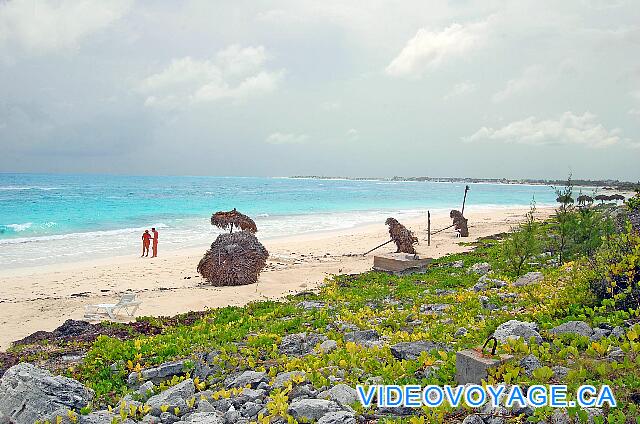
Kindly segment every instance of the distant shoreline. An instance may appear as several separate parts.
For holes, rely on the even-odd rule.
[[[562,186],[566,184],[568,180],[555,179],[551,180],[541,179],[518,179],[496,178],[447,177],[429,177],[425,176],[417,177],[404,177],[400,176],[388,177],[352,177],[330,176],[309,176],[297,175],[288,177],[292,179],[342,180],[359,181],[380,181],[403,182],[431,182],[454,183],[479,183],[517,185],[535,185]],[[591,187],[600,188],[604,190],[617,190],[632,191],[640,187],[640,182],[623,181],[615,180],[589,180],[577,179],[571,181],[574,186],[583,187]]]

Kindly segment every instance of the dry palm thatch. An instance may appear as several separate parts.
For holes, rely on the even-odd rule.
[[[397,248],[397,253],[417,254],[412,244],[418,243],[418,238],[413,235],[413,233],[395,219],[390,217],[386,220],[385,224],[389,226],[389,233]]]
[[[197,270],[212,286],[235,286],[256,283],[260,273],[265,266],[269,254],[265,247],[260,243],[254,234],[246,231],[220,234],[198,264]]]
[[[566,194],[567,195],[562,195],[558,196],[556,200],[558,203],[567,204],[571,203],[572,205],[574,202],[574,200],[570,195]]]
[[[597,195],[595,196],[595,200],[601,201],[601,203],[605,203],[603,202],[612,200],[610,196],[600,194],[602,195]]]
[[[238,228],[243,231],[254,233],[258,232],[257,227],[254,221],[246,215],[239,212],[234,208],[233,210],[225,212],[226,211],[220,211],[213,214],[211,218],[211,224],[225,230],[230,228],[230,233],[232,233],[234,227]]]
[[[624,196],[620,194],[614,194],[610,196],[610,200],[619,201],[624,201],[626,199],[625,196]]]
[[[583,205],[583,206],[587,203],[591,204],[594,200],[591,196],[585,195],[581,195],[576,198],[579,205]]]
[[[456,210],[451,210],[450,216],[453,220],[453,225],[455,229],[459,233],[461,237],[469,237],[468,224],[468,220],[464,217],[460,211]]]

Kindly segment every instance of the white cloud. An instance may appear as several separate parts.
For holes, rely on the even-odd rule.
[[[492,97],[493,102],[501,102],[523,93],[531,92],[544,86],[550,81],[551,77],[542,65],[534,65],[526,68],[519,77],[509,80],[506,85],[505,88],[495,93]]]
[[[628,113],[629,115],[636,116],[640,117],[640,109],[633,108],[628,111]]]
[[[241,101],[250,97],[274,92],[283,75],[283,70],[271,71],[264,68],[266,55],[264,47],[242,47],[233,45],[217,53],[216,59],[208,59],[200,60],[189,57],[174,60],[163,70],[146,78],[140,82],[138,90],[147,96],[145,102],[147,106],[166,108],[176,108],[196,103],[209,102],[227,99],[234,101]]]
[[[329,111],[336,111],[341,109],[343,104],[339,101],[326,101],[321,104],[321,108],[324,110]]]
[[[537,146],[554,145],[580,145],[592,148],[603,148],[623,143],[629,143],[629,140],[621,137],[619,129],[609,130],[599,123],[596,116],[588,112],[581,115],[577,115],[569,111],[564,113],[557,119],[540,120],[534,117],[529,117],[519,121],[512,122],[505,126],[497,129],[486,127],[481,128],[471,136],[462,138],[466,142],[495,141],[507,143],[524,144]]]
[[[238,45],[232,45],[217,53],[217,62],[224,71],[225,73],[234,75],[247,73],[259,68],[266,62],[267,57],[265,49],[263,46],[251,47],[242,47]]]
[[[346,133],[346,139],[350,141],[355,141],[359,139],[360,138],[360,134],[358,130],[354,128],[350,128]]]
[[[307,142],[308,138],[307,134],[299,134],[289,133],[275,132],[268,136],[265,141],[267,143],[276,145],[291,144],[301,144]]]
[[[468,81],[463,81],[454,85],[454,87],[447,93],[443,97],[444,100],[448,100],[457,97],[466,95],[471,93],[476,90],[476,86],[472,82]]]
[[[419,29],[414,37],[408,41],[406,45],[399,54],[386,68],[386,73],[395,77],[418,77],[426,71],[437,67],[448,59],[464,55],[484,45],[486,41],[488,29],[488,20],[476,23],[466,24],[452,24],[440,32],[430,31],[424,28]]]
[[[50,1],[26,1],[12,0],[0,2],[0,48],[7,48],[23,50],[29,53],[39,54],[74,47],[84,38],[107,27],[127,13],[132,3],[132,0],[72,0]]]

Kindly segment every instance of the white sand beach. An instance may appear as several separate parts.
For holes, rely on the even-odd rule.
[[[240,305],[260,299],[273,299],[304,290],[314,289],[328,276],[338,273],[356,273],[368,270],[372,267],[374,253],[363,258],[362,253],[389,239],[387,227],[381,222],[375,225],[363,225],[346,230],[314,233],[266,240],[262,240],[271,254],[267,269],[261,274],[258,285],[221,288],[206,286],[196,271],[196,265],[208,247],[163,253],[155,259],[137,257],[138,245],[132,246],[132,255],[67,264],[60,264],[0,271],[0,350],[6,350],[12,342],[40,330],[51,331],[68,319],[82,319],[85,305],[116,302],[122,292],[129,290],[136,292],[143,303],[137,315],[173,315],[184,312],[231,305]],[[416,248],[421,256],[434,257],[469,249],[459,243],[506,231],[522,219],[528,207],[468,210],[466,215],[469,220],[471,237],[464,239],[456,238],[452,229],[433,236],[431,246],[427,246],[426,216],[403,223],[417,234],[421,243]],[[451,224],[448,213],[442,212],[432,216],[432,230],[443,228]],[[551,214],[552,208],[538,208],[538,215],[541,219]],[[389,244],[375,252],[394,252],[395,245]]]

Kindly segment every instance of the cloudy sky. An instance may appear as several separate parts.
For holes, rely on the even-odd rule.
[[[0,172],[80,172],[134,174],[237,175],[450,176],[555,178],[559,177],[640,179],[640,9],[636,0],[478,1],[293,0],[289,1],[19,0],[0,0]]]

